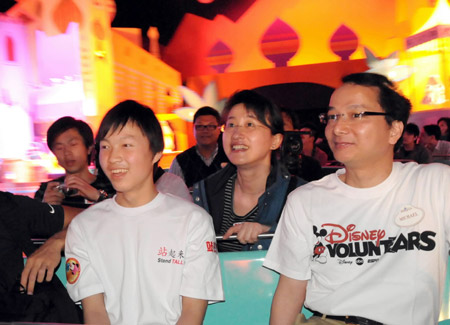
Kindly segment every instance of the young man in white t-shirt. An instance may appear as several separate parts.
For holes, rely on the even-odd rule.
[[[219,262],[211,217],[202,209],[192,203],[168,194],[158,193],[153,182],[153,165],[160,159],[163,149],[163,137],[160,125],[151,109],[134,101],[129,100],[118,104],[106,114],[100,126],[96,140],[99,145],[99,155],[100,165],[117,192],[116,196],[88,209],[72,222],[67,233],[65,250],[66,260],[67,288],[73,300],[81,300],[86,323],[108,324],[202,324],[208,301],[224,300]]]
[[[280,273],[280,279],[272,302],[271,324],[293,324],[296,319],[298,323],[318,324],[437,324],[446,274],[450,234],[450,167],[443,164],[419,165],[415,163],[393,163],[394,148],[401,136],[411,108],[410,101],[395,91],[392,83],[384,76],[367,73],[360,73],[344,77],[342,86],[335,90],[331,97],[328,111],[324,117],[327,122],[326,136],[336,159],[346,166],[336,173],[305,185],[290,194],[264,265]],[[303,305],[311,310],[314,316],[307,320],[298,316]]]

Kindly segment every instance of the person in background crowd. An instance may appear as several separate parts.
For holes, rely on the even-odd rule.
[[[417,143],[419,138],[420,131],[418,126],[413,123],[408,123],[405,128],[402,138],[402,144],[400,148],[396,152],[394,156],[395,159],[406,159],[415,161],[420,164],[427,163],[431,162],[431,155],[427,149],[422,145]]]
[[[297,121],[298,119],[295,113],[291,110],[286,108],[282,108],[281,110],[282,120],[283,118],[284,131],[297,131],[298,127],[298,123]]]
[[[34,198],[43,202],[54,204],[60,204],[82,208],[86,208],[93,203],[98,202],[114,194],[114,190],[108,180],[103,177],[95,175],[89,171],[89,167],[94,150],[94,142],[93,133],[88,124],[83,121],[66,116],[59,119],[50,126],[47,132],[47,143],[49,148],[57,158],[58,163],[65,171],[65,175],[48,182],[42,183],[36,192]]]
[[[306,123],[301,126],[300,130],[303,146],[302,154],[309,156],[319,161],[322,166],[326,165],[328,158],[327,154],[319,148],[317,147],[315,143],[317,139],[317,132],[318,132],[317,128],[314,124],[310,123]]]
[[[172,162],[169,172],[181,177],[190,189],[195,183],[203,179],[221,169],[221,164],[228,161],[222,147],[218,141],[220,134],[220,116],[218,112],[211,107],[206,106],[197,110],[194,116],[194,136],[196,140],[196,145],[179,154]]]
[[[288,153],[289,157],[284,157],[283,161],[286,167],[290,173],[307,181],[317,180],[322,177],[322,171],[321,167],[320,162],[316,159],[307,155],[303,154],[303,152],[299,152],[298,157],[292,157],[293,152]],[[296,124],[297,124],[295,116],[292,111],[288,110],[282,110],[283,125],[284,131],[288,132],[292,131],[297,132],[299,137],[302,142],[302,148],[303,146],[303,138],[299,131],[296,128]],[[282,150],[288,148],[290,144],[286,141],[290,141],[289,135],[283,139]],[[280,153],[283,155],[285,152]]]
[[[441,138],[439,139],[446,141],[450,141],[450,128],[449,130],[450,124],[450,118],[448,117],[441,117],[438,121],[438,126],[440,127],[441,133]]]
[[[305,182],[290,174],[282,164],[277,160],[276,153],[283,141],[283,122],[280,111],[276,106],[264,97],[251,90],[244,90],[236,93],[228,100],[224,108],[223,117],[225,124],[223,136],[223,146],[230,163],[220,171],[195,184],[193,191],[194,202],[204,208],[212,215],[216,234],[221,235],[226,239],[236,233],[238,241],[224,241],[218,243],[219,251],[234,251],[267,249],[270,243],[270,239],[258,239],[258,235],[270,232],[274,232],[288,193]]]
[[[382,75],[367,73],[359,73],[343,77],[343,85],[333,92],[325,118],[327,122],[325,133],[334,155],[346,167],[332,174],[298,188],[289,195],[283,214],[264,262],[264,266],[281,273],[273,300],[270,323],[278,325],[299,323],[314,324],[407,324],[434,325],[438,323],[441,298],[445,283],[450,237],[450,167],[443,164],[425,164],[393,162],[394,147],[401,138],[411,107],[410,101],[396,91],[392,82]],[[304,306],[314,313],[307,321],[298,314]]]
[[[202,324],[208,302],[224,300],[219,261],[211,217],[202,209],[188,201],[158,192],[153,181],[153,166],[161,158],[164,145],[161,127],[153,111],[148,107],[131,100],[127,100],[116,105],[103,117],[96,139],[100,146],[99,159],[101,167],[117,192],[113,198],[105,200],[84,211],[72,221],[67,232],[65,251],[66,261],[67,287],[69,294],[74,301],[81,301],[86,323],[99,324]]]
[[[440,140],[441,135],[441,131],[438,125],[435,125],[426,125],[423,127],[423,131],[420,136],[420,143],[424,145],[425,147],[431,154],[433,161],[440,162],[438,161],[450,160],[450,142],[442,140]]]

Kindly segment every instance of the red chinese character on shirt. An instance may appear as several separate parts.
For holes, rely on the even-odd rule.
[[[160,247],[159,252],[158,250],[158,255],[165,256],[167,256],[167,251],[166,247]]]
[[[212,241],[207,241],[206,243],[207,251],[210,252],[218,252],[216,243]]]

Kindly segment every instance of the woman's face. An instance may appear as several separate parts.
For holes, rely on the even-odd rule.
[[[271,130],[260,121],[258,119],[255,113],[245,107],[244,104],[237,104],[231,108],[227,118],[223,135],[223,144],[224,150],[230,162],[239,168],[256,166],[261,164],[270,166],[272,151],[277,149],[281,145],[282,139],[282,134],[271,135]]]
[[[448,131],[448,126],[444,120],[441,120],[438,124],[441,130],[441,134],[443,135],[447,133]]]

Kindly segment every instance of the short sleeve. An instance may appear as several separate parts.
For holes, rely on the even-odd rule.
[[[299,280],[309,280],[311,276],[310,264],[312,248],[308,244],[308,232],[312,232],[312,227],[306,219],[305,213],[303,208],[294,195],[299,195],[295,192],[289,196],[273,239],[265,259],[263,266],[276,271],[291,278]]]
[[[88,255],[87,244],[81,227],[77,219],[74,219],[68,229],[65,245],[66,269],[67,285],[67,289],[72,300],[79,301],[94,294],[103,293],[104,291],[103,287],[90,261],[90,256]]]
[[[212,219],[206,212],[196,209],[189,224],[187,241],[188,240],[180,294],[182,296],[213,301],[220,301],[224,300],[220,265]]]

